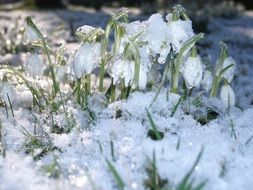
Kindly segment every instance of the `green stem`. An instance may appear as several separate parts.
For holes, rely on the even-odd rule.
[[[43,36],[42,40],[44,49],[49,63],[50,71],[53,83],[53,97],[57,96],[56,95],[59,91],[59,86],[56,80],[54,68],[51,60],[48,48],[44,38]]]
[[[197,57],[198,53],[197,55],[197,47],[194,45],[191,51],[190,57]]]
[[[77,103],[80,104],[81,102],[81,79],[77,79]]]
[[[87,74],[85,78],[85,87],[86,95],[89,95],[91,90],[91,74]]]
[[[214,76],[216,77],[213,79],[212,87],[211,88],[210,97],[216,97],[217,95],[219,85],[220,81],[219,83],[220,80],[218,76]]]
[[[111,102],[114,102],[116,99],[116,85],[112,85],[111,92]]]
[[[58,91],[59,93],[59,86],[56,80],[54,69],[50,56],[49,49],[45,40],[45,38],[38,28],[37,27],[31,18],[32,17],[28,17],[26,18],[27,24],[28,25],[35,29],[35,30],[40,37],[43,47],[49,63],[51,76],[52,77],[53,85],[53,97],[55,97],[57,93]]]
[[[171,62],[171,92],[176,93],[178,92],[178,86],[179,74],[179,70],[175,64],[177,64],[174,62],[178,59],[173,59]]]
[[[99,81],[99,92],[103,92],[103,83],[105,72],[105,61],[104,58],[101,62],[100,66]]]
[[[124,78],[121,82],[120,87],[121,92],[120,96],[121,100],[126,98],[126,94],[127,90],[124,83]]]

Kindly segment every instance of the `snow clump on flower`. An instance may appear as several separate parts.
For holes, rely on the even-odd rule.
[[[202,79],[202,72],[203,74],[202,66],[202,62],[200,56],[196,56],[198,57],[188,57],[188,58],[185,63],[183,67],[182,73],[186,83],[187,87],[187,88],[191,89],[193,87],[197,87],[200,83]]]
[[[124,79],[124,82],[125,86],[129,86],[130,85],[132,81],[134,76],[134,72],[133,70],[134,66],[134,62],[126,59],[120,55],[115,58],[109,63],[109,73],[110,75],[113,79],[113,84],[115,84],[118,82],[120,82],[120,79]]]
[[[99,43],[83,43],[79,48],[75,56],[74,64],[73,67],[75,74],[77,78],[81,78],[85,73],[87,74],[91,74],[91,73],[95,67],[99,64],[101,57],[101,44]]]
[[[166,23],[162,17],[162,15],[158,13],[156,14],[151,15],[147,22],[148,25],[147,30],[146,41],[148,42],[148,46],[150,51],[150,54],[155,57],[156,55],[160,55],[161,57],[158,61],[160,64],[165,63],[165,60],[170,51],[171,35],[171,31],[169,27],[167,27]]]
[[[184,43],[192,37],[194,36],[194,33],[192,28],[192,24],[191,20],[181,20],[181,19],[174,21],[172,21],[172,15],[170,14],[169,13],[166,17],[168,27],[171,31],[172,39],[172,46],[174,51],[178,53],[180,50],[183,44]]]

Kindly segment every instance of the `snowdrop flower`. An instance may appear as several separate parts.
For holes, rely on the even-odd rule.
[[[119,47],[118,54],[123,54],[123,53],[128,42],[127,38],[124,36],[123,36],[120,41],[120,46]]]
[[[91,73],[95,67],[99,64],[101,58],[100,54],[101,48],[101,44],[99,43],[83,43],[79,48],[75,56],[74,64],[73,67],[75,74],[77,78],[81,78],[84,74],[84,73],[88,74],[92,74]]]
[[[126,59],[125,59],[122,55],[118,56],[111,61],[111,63],[109,63],[109,73],[110,75],[113,79],[113,84],[115,84],[118,82],[120,82],[120,79],[124,79],[124,83],[126,87],[127,86],[131,85],[134,75],[134,69],[133,71],[134,66],[134,62]]]
[[[127,23],[121,23],[121,26],[125,29],[126,35],[128,35],[130,37],[136,37],[134,36],[139,35],[137,40],[140,41],[144,41],[145,37],[147,33],[147,21],[133,21],[135,22]]]
[[[152,84],[157,83],[159,82],[162,76],[160,70],[159,72],[160,67],[159,66],[161,65],[156,64],[152,64],[152,65],[148,73],[148,83]]]
[[[207,91],[209,91],[211,88],[213,80],[213,76],[212,74],[209,70],[205,70],[203,79],[201,83],[203,88]]]
[[[226,107],[227,108],[228,108],[235,105],[235,95],[233,90],[230,85],[223,85],[221,89],[220,96],[220,98],[223,103]]]
[[[40,78],[43,74],[44,68],[44,66],[41,61],[38,54],[36,53],[33,54],[32,53],[28,59],[26,66],[26,68],[29,74],[31,74],[33,76],[40,76]]]
[[[85,26],[80,27],[76,30],[76,34],[81,40],[86,41],[91,41],[95,39],[96,39],[96,37],[101,35],[104,34],[104,30],[103,29],[99,27],[100,28],[95,28],[91,26],[87,25],[83,25]]]
[[[24,39],[24,43],[27,44],[33,42],[35,42],[41,40],[40,35],[38,33],[32,26],[28,25],[27,26],[25,32]]]
[[[150,70],[152,65],[149,54],[147,54],[147,47],[145,46],[141,46],[143,47],[139,47],[138,49],[140,57],[140,65],[139,82],[138,86],[141,90],[145,89],[148,81],[148,73]]]
[[[18,92],[17,96],[19,97],[17,101],[17,104],[23,107],[30,108],[28,107],[32,106],[33,102],[33,96],[31,92],[32,91],[26,90],[25,90],[21,92]]]
[[[179,52],[184,42],[185,42],[189,39],[194,36],[194,33],[192,28],[192,24],[191,20],[183,20],[179,19],[174,21],[172,19],[172,14],[168,14],[166,17],[168,28],[170,28],[172,37],[172,44],[173,50],[177,53]]]
[[[218,68],[218,73],[219,73],[224,69],[230,65],[233,65],[230,67],[224,72],[222,72],[224,73],[220,76],[226,79],[228,83],[231,83],[234,77],[236,70],[236,63],[232,57],[226,57],[224,60],[223,65],[222,63],[222,68]]]
[[[11,84],[7,82],[2,82],[1,87],[1,97],[9,106],[9,100],[12,104],[14,102],[15,98],[15,90]]]
[[[146,39],[145,39],[148,43],[149,51],[150,49],[150,54],[153,56],[155,56],[159,54],[161,57],[162,58],[158,59],[159,63],[164,63],[167,56],[170,51],[171,36],[171,32],[169,27],[168,27],[163,19],[161,14],[157,13],[158,14],[154,14],[148,19],[147,24],[147,30]]]
[[[67,81],[67,75],[69,72],[69,68],[65,65],[63,66],[59,66],[56,70],[56,78],[58,82],[66,83]]]
[[[146,87],[148,80],[148,68],[142,64],[140,66],[139,81],[138,86],[140,90],[144,90]]]
[[[203,74],[202,67],[202,62],[200,56],[193,57],[191,56],[188,58],[184,64],[182,71],[183,76],[186,83],[187,88],[192,89],[190,88],[195,87],[199,85],[202,79],[202,72]]]

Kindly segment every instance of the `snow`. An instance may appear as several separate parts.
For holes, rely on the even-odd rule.
[[[158,172],[162,177],[170,180],[175,186],[190,168],[202,146],[204,147],[204,155],[193,173],[197,181],[209,179],[205,189],[246,189],[251,188],[253,171],[250,166],[252,162],[252,142],[245,144],[252,135],[252,119],[253,109],[242,111],[236,108],[231,108],[230,113],[222,112],[218,118],[206,125],[202,126],[190,115],[185,114],[180,108],[174,117],[170,117],[171,110],[178,100],[178,96],[170,93],[168,101],[166,101],[166,92],[164,88],[151,108],[151,114],[159,130],[164,131],[165,138],[160,141],[154,141],[147,137],[147,130],[151,127],[147,119],[146,109],[154,97],[154,92],[146,93],[138,92],[131,94],[128,100],[113,103],[99,115],[95,125],[87,129],[59,135],[48,133],[54,145],[62,151],[54,151],[57,156],[63,177],[59,179],[61,184],[66,183],[63,188],[69,188],[78,189],[82,188],[91,189],[91,184],[88,179],[87,171],[98,189],[116,189],[114,178],[107,168],[104,158],[111,160],[111,154],[110,141],[114,143],[115,166],[129,189],[136,186],[137,189],[144,189],[143,182],[147,177],[145,169],[148,165],[148,158],[151,159],[154,150],[156,154]],[[15,141],[22,147],[24,137],[21,126],[32,131],[32,123],[28,122],[27,112],[15,110],[15,118],[7,123],[4,112],[2,116],[3,126],[2,132],[5,144],[11,149],[7,151],[7,157],[0,161],[5,164],[0,167],[1,177],[1,189],[40,188],[53,189],[59,181],[45,177],[37,167],[33,166],[35,164],[31,157],[11,150]],[[51,153],[38,162],[40,166],[47,164],[51,157]],[[231,120],[233,122],[237,138],[235,140],[231,135]],[[226,164],[226,170],[224,176],[220,177],[222,164]],[[122,117],[116,119],[115,112],[122,109]],[[176,149],[177,143],[180,138],[180,149]],[[100,143],[104,152],[100,153],[99,143]],[[220,104],[216,98],[216,104]]]
[[[170,28],[167,27],[166,23],[163,19],[161,14],[157,13],[150,16],[150,17],[147,21],[148,26],[147,28],[147,32],[146,39],[148,43],[149,48],[151,52],[151,55],[155,56],[160,53],[161,49],[170,49],[170,47],[169,45],[171,41],[171,37]],[[163,57],[165,57],[166,59],[167,55],[163,55]],[[160,63],[164,63],[164,61]],[[167,54],[169,53],[168,51]]]

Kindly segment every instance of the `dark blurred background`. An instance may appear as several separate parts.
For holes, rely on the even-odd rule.
[[[164,8],[171,4],[180,3],[186,6],[191,6],[191,4],[197,4],[200,8],[206,4],[212,4],[210,5],[218,4],[226,0],[0,0],[0,4],[2,5],[7,4],[12,4],[13,6],[14,7],[22,4],[24,7],[24,5],[29,8],[30,7],[35,8],[33,7],[40,8],[62,8],[66,7],[70,5],[81,6],[90,7],[94,8],[98,10],[102,7],[106,6],[115,7],[120,7],[124,6],[133,7],[137,7],[144,8],[144,9],[152,7],[153,9],[157,9]],[[244,6],[245,9],[253,9],[253,4],[252,0],[232,0],[236,3],[235,4],[239,3]]]

